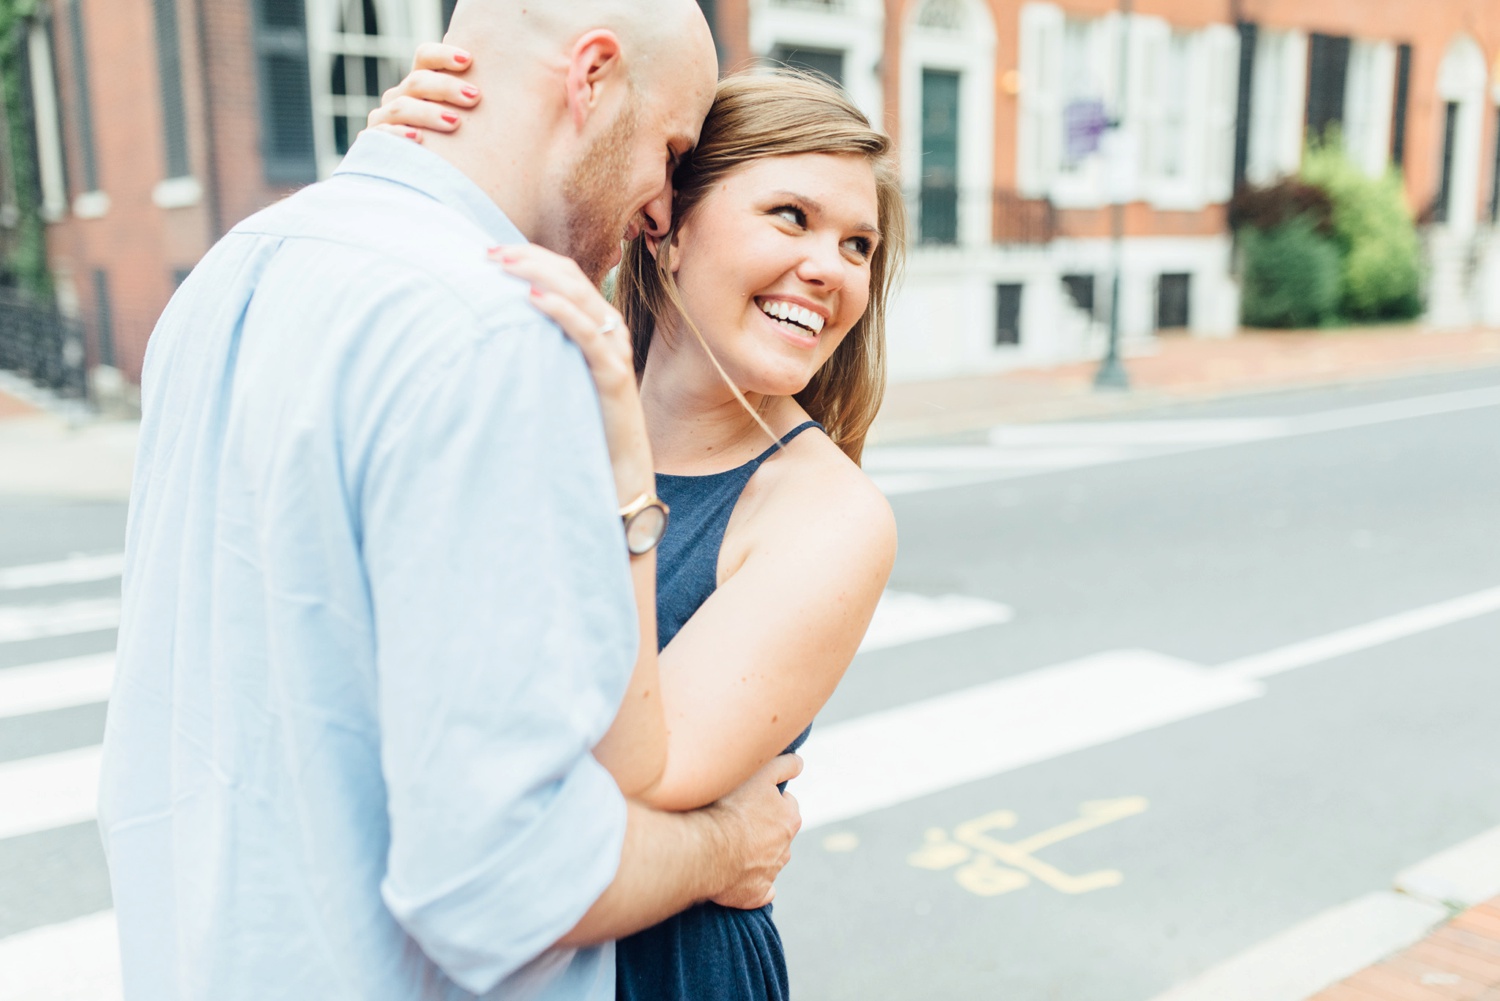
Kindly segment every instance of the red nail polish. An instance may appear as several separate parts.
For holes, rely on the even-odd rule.
[[[459,66],[468,65],[472,58],[467,53],[455,53],[452,58]]]
[[[472,100],[478,98],[479,93],[476,87],[466,86],[461,91],[464,97]]]
[[[414,130],[410,130],[405,133],[407,138],[415,140],[419,138],[419,134]]]
[[[457,124],[458,120],[458,115],[446,112],[441,114],[442,119],[449,124]]]
[[[530,295],[534,298],[539,298],[544,294],[541,290],[533,286],[530,290]]]

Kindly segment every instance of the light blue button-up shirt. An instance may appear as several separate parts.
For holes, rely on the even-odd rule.
[[[150,342],[143,382],[144,419],[129,524],[118,676],[107,725],[100,809],[121,938],[128,1001],[383,1001],[462,998],[613,999],[613,948],[548,951],[613,880],[624,838],[624,799],[591,754],[624,697],[638,638],[628,565],[597,403],[582,355],[529,304],[527,290],[484,259],[485,247],[523,238],[476,185],[437,156],[408,141],[373,133],[360,138],[336,175],[245,221],[212,250],[172,300]]]

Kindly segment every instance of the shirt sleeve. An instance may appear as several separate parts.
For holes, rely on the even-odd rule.
[[[363,550],[375,616],[382,765],[388,788],[390,847],[382,894],[391,912],[431,959],[462,988],[481,995],[541,953],[576,924],[615,876],[625,833],[624,798],[591,753],[616,713],[635,660],[638,635],[629,572],[596,397],[582,358],[555,328],[539,319],[467,338],[452,356],[409,377],[370,454],[359,496]]]

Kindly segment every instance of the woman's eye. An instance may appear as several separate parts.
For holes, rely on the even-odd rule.
[[[806,224],[806,213],[796,206],[787,205],[778,207],[772,210],[772,214],[781,218],[800,228],[804,228]]]
[[[873,244],[870,239],[862,237],[855,237],[845,241],[844,245],[846,249],[855,254],[862,259],[868,258],[873,250]]]

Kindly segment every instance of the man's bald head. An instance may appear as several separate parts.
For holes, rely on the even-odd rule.
[[[711,33],[697,0],[458,0],[446,41],[473,51],[499,50],[515,58],[555,58],[586,32],[603,29],[614,33],[620,39],[633,80],[650,88],[677,73],[717,76],[717,64]]]
[[[456,134],[430,136],[428,144],[485,187],[529,239],[572,257],[598,278],[619,256],[621,241],[643,231],[663,235],[671,222],[671,175],[677,161],[694,147],[714,95],[718,64],[710,30],[695,0],[459,0],[445,42],[468,50],[475,57],[468,78],[487,96]]]

